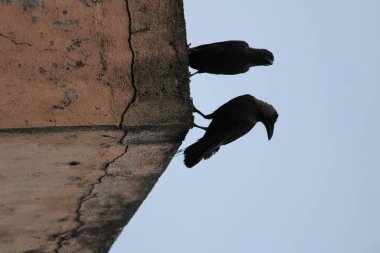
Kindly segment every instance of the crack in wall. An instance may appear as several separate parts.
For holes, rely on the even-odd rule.
[[[134,67],[135,59],[135,55],[132,44],[132,19],[130,10],[128,0],[125,0],[126,4],[126,9],[128,17],[129,27],[129,33],[128,42],[129,48],[131,52],[132,56],[130,70],[131,68],[131,79],[133,90],[133,96],[131,101],[127,106],[123,113],[122,114],[121,119],[119,125],[119,127],[123,127],[123,124],[125,116],[129,108],[136,99],[137,89],[135,84]],[[124,139],[125,135],[124,137],[121,139]]]
[[[128,146],[126,146],[125,151],[120,155],[105,165],[103,170],[104,174],[97,179],[97,182],[91,184],[89,192],[80,198],[75,212],[75,221],[79,224],[72,231],[64,232],[64,236],[59,237],[57,242],[57,246],[54,252],[59,253],[63,246],[65,241],[69,240],[78,235],[79,231],[85,224],[85,222],[81,220],[81,209],[83,205],[86,201],[96,196],[93,193],[96,185],[101,184],[103,179],[108,176],[114,176],[107,171],[107,170],[111,164],[124,155],[128,151]],[[133,90],[133,96],[131,102],[127,106],[122,115],[118,127],[123,129],[123,124],[125,115],[132,104],[136,99],[136,95],[137,91],[135,84],[134,70],[135,54],[133,50],[132,43],[132,20],[128,0],[126,0],[126,9],[128,17],[129,25],[129,34],[128,43],[132,56],[130,70],[131,68],[131,79]],[[128,132],[125,129],[125,134],[119,141],[119,143],[125,145],[123,142]],[[17,42],[11,40],[15,43]]]
[[[129,146],[126,146],[125,151],[120,155],[115,158],[111,161],[106,164],[103,169],[104,173],[104,174],[97,179],[97,182],[91,184],[91,188],[88,193],[81,197],[79,200],[77,207],[75,211],[76,215],[75,216],[75,220],[78,224],[77,227],[71,231],[61,233],[66,235],[63,236],[58,238],[57,245],[56,249],[54,251],[55,253],[59,253],[64,244],[64,242],[73,238],[77,236],[79,232],[79,231],[85,224],[85,222],[81,220],[81,209],[83,205],[87,200],[91,199],[96,196],[93,194],[94,188],[95,190],[96,185],[101,184],[103,179],[104,178],[108,176],[113,176],[112,174],[108,173],[108,169],[110,165],[125,154],[127,153],[128,147]]]
[[[16,45],[23,45],[32,46],[32,44],[25,42],[18,42],[11,38],[0,33],[0,37],[2,37],[12,42]]]

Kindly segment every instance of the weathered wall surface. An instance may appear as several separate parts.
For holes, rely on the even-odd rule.
[[[125,152],[125,146],[116,143],[124,134],[117,129],[113,130],[84,130],[69,131],[22,133],[14,134],[0,133],[0,159],[1,163],[0,180],[0,252],[25,252],[29,250],[39,250],[39,252],[53,252],[56,247],[56,240],[63,234],[73,230],[77,227],[76,221],[77,217],[78,199],[87,194],[94,182],[103,175],[105,166],[111,161]]]
[[[186,35],[182,1],[172,1],[159,1],[153,4],[151,1],[129,1],[129,8],[131,16],[131,45],[134,51],[133,78],[138,88],[136,92],[136,99],[124,116],[123,124],[127,126],[140,125],[168,124],[179,123],[179,124],[188,123],[192,110],[189,106],[190,100],[188,85],[188,71],[187,46],[184,39]]]
[[[0,91],[0,128],[15,128],[49,126],[100,125],[116,125],[120,123],[120,118],[126,107],[130,103],[133,94],[131,78],[132,56],[129,45],[129,18],[124,1],[36,1],[0,1]]]
[[[167,0],[61,1],[8,1],[0,1],[0,139],[0,248],[0,252],[107,252],[122,229],[128,222],[164,171],[184,137],[192,121],[188,77],[185,28],[182,1]]]

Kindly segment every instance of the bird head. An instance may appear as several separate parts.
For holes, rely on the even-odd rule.
[[[273,106],[267,103],[263,102],[263,103],[261,106],[261,115],[260,120],[264,125],[266,129],[268,137],[268,141],[269,140],[272,138],[274,130],[274,126],[276,122],[278,117],[278,113],[277,112]]]
[[[274,57],[272,53],[268,50],[264,49],[261,50],[262,56],[263,58],[266,66],[271,65],[272,65],[274,61]]]
[[[272,53],[269,50],[265,49],[255,49],[251,48],[251,57],[250,55],[251,60],[251,64],[254,66],[267,66],[272,65],[274,61],[274,57]]]

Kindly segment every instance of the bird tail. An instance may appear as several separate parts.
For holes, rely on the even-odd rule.
[[[219,141],[215,138],[201,138],[196,142],[188,147],[184,150],[184,162],[187,167],[190,168],[194,166],[198,163],[203,159],[208,159],[218,151],[220,146],[221,146],[221,142]]]

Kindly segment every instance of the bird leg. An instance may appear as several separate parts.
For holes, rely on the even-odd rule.
[[[198,72],[200,71],[197,71],[193,73],[189,73],[190,75],[189,76],[190,78],[196,74],[200,73]]]
[[[200,126],[194,123],[193,122],[192,127],[194,127],[199,128],[204,130],[207,131],[207,128],[205,127]]]
[[[199,114],[206,119],[211,119],[211,117],[212,119],[211,114],[210,115],[206,115],[204,114],[200,111],[193,105],[193,112],[195,112]]]

